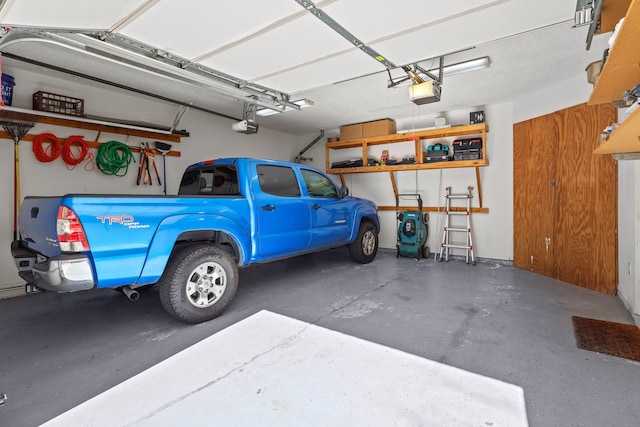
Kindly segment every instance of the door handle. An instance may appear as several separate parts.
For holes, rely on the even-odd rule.
[[[313,204],[311,207],[312,209],[317,210],[321,208],[321,206],[317,204]]]
[[[262,209],[266,211],[274,211],[276,208],[277,207],[271,204],[266,205],[262,206]]]

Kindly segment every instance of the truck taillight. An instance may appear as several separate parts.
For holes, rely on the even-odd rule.
[[[89,245],[83,227],[74,211],[66,206],[60,206],[57,218],[56,228],[61,251],[70,252],[77,252],[89,250]]]

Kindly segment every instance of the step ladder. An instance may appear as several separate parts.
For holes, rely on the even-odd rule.
[[[476,265],[473,249],[473,245],[471,223],[471,200],[473,187],[469,186],[466,194],[455,194],[451,193],[451,187],[445,188],[445,221],[442,241],[439,254],[437,258],[438,262],[444,260],[449,261],[450,249],[466,249],[466,263]],[[450,219],[451,216],[462,216],[466,216],[466,228],[459,226],[451,226]],[[451,233],[466,233],[466,244],[453,244],[451,238]],[[461,200],[466,200],[466,210],[453,210],[452,201]]]

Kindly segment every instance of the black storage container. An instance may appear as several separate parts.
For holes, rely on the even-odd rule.
[[[482,138],[476,137],[477,138],[458,139],[454,140],[452,146],[453,144],[453,149],[454,153],[458,152],[474,150],[482,150]]]

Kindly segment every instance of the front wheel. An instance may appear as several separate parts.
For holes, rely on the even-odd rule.
[[[361,224],[356,240],[348,246],[351,258],[356,262],[364,264],[369,263],[374,259],[377,253],[378,245],[378,235],[376,227],[371,223],[365,222]]]
[[[230,303],[236,293],[238,281],[238,270],[236,264],[228,253],[222,249],[211,245],[199,245],[186,248],[176,253],[170,260],[162,277],[159,282],[159,290],[161,302],[166,311],[177,319],[187,323],[200,323],[214,318],[220,315]]]

